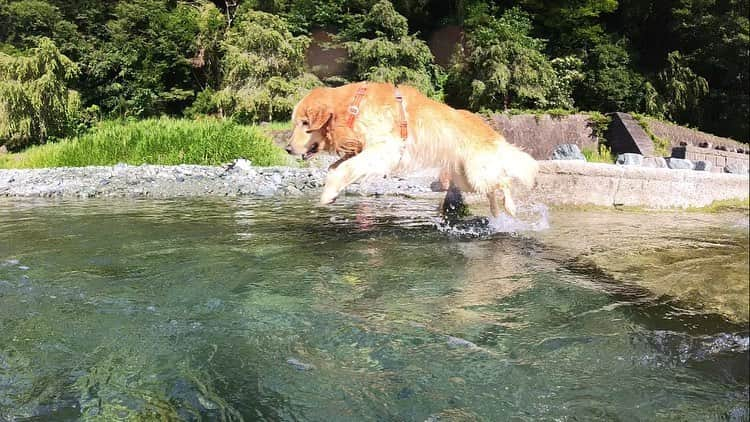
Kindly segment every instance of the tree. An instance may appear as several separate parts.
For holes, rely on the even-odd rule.
[[[70,81],[76,77],[79,71],[75,63],[61,53],[55,44],[49,38],[40,38],[37,47],[31,49],[29,55],[15,57],[0,53],[0,144],[5,144],[10,150],[17,150],[33,143],[43,143],[53,137],[63,137],[69,133],[75,119],[80,111],[80,101],[77,93],[68,88]]]
[[[441,97],[442,75],[427,44],[413,35],[409,35],[407,19],[395,10],[392,3],[387,0],[379,0],[365,15],[353,17],[339,38],[343,41],[348,51],[352,70],[350,76],[353,80],[367,80],[412,85],[430,97]]]
[[[701,126],[717,134],[734,137],[745,141],[750,140],[750,121],[747,117],[750,113],[750,22],[748,18],[750,11],[750,0],[679,0],[679,6],[672,10],[676,21],[675,31],[680,42],[680,51],[684,53],[685,62],[698,74],[706,78],[709,86],[709,92],[703,103],[704,107],[703,117],[699,122]]]
[[[701,113],[699,105],[701,100],[709,91],[709,85],[705,78],[697,75],[689,68],[679,51],[670,52],[667,59],[668,65],[657,77],[663,102],[664,111],[669,119],[678,122],[700,121]]]
[[[316,77],[304,71],[304,53],[310,39],[303,36],[292,36],[288,23],[278,16],[254,10],[245,10],[238,14],[223,43],[223,89],[215,94],[202,110],[195,109],[196,112],[215,112],[228,116],[245,123],[289,118],[294,105],[303,96],[305,91],[320,84]]]
[[[608,42],[597,45],[588,54],[585,66],[585,79],[578,89],[577,96],[580,105],[586,108],[603,112],[626,111],[634,111],[658,115],[660,110],[658,94],[653,85],[633,69],[631,56],[625,47],[625,39],[614,43]]]
[[[484,13],[478,13],[467,19],[466,50],[458,52],[449,73],[446,89],[449,102],[460,107],[466,107],[476,111],[482,108],[497,109],[506,109],[510,107],[527,108],[543,108],[548,106],[548,96],[556,78],[555,72],[550,62],[543,53],[544,41],[531,36],[532,26],[530,16],[516,7],[505,11],[500,18]]]
[[[147,116],[165,114],[178,114],[192,101],[198,84],[193,74],[190,58],[194,56],[196,49],[195,43],[198,30],[198,10],[190,5],[179,3],[171,7],[161,0],[135,0],[126,2],[118,2],[114,10],[114,18],[106,23],[104,36],[99,42],[96,49],[89,52],[83,60],[86,77],[86,102],[100,104],[104,112],[116,113],[122,116]]]
[[[618,6],[618,0],[522,0],[520,4],[522,8],[531,12],[536,20],[540,25],[545,35],[550,38],[550,46],[552,54],[563,54],[580,53],[606,40],[606,33],[603,23],[602,16],[614,12]]]

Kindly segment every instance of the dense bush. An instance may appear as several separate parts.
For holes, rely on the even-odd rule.
[[[429,96],[441,97],[442,74],[434,62],[434,57],[426,43],[415,36],[408,33],[408,23],[405,17],[399,14],[389,0],[381,0],[372,6],[368,13],[353,18],[340,36],[349,52],[349,58],[352,68],[350,80],[368,80],[412,85]]]
[[[80,100],[78,94],[68,88],[69,83],[78,73],[78,67],[69,59],[61,53],[52,41],[46,38],[41,38],[37,47],[30,50],[28,56],[11,56],[0,52],[0,145],[4,145],[11,150],[16,150],[35,143],[45,143],[48,139],[63,137],[71,133],[80,113]]]
[[[550,62],[543,52],[544,44],[542,40],[531,36],[532,26],[529,16],[518,8],[508,9],[499,19],[488,13],[480,13],[468,21],[467,46],[465,51],[459,51],[449,74],[448,88],[450,101],[475,111],[484,108],[495,109],[522,108],[539,108],[547,106],[550,89],[556,79],[556,74]]]
[[[213,113],[230,117],[239,122],[245,123],[283,119],[288,119],[295,103],[304,95],[305,91],[321,84],[315,76],[305,72],[304,61],[305,50],[309,43],[309,38],[302,36],[293,36],[286,21],[279,17],[268,13],[252,10],[245,10],[237,15],[222,44],[223,56],[221,66],[223,78],[222,89],[217,92],[205,92],[198,103],[192,108],[192,112]]]

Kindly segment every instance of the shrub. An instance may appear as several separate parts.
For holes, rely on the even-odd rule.
[[[50,138],[62,137],[70,133],[79,115],[81,106],[78,94],[68,88],[68,84],[78,73],[78,66],[62,54],[51,40],[42,37],[37,47],[31,50],[29,56],[10,56],[0,52],[0,145],[5,144],[11,150],[17,150],[32,144],[44,143]]]

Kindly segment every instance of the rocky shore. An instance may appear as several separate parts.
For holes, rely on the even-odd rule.
[[[58,168],[11,170],[0,170],[0,196],[16,197],[85,198],[99,197],[152,198],[166,198],[212,196],[256,196],[260,197],[318,195],[325,180],[326,170],[320,168],[268,167],[253,167],[247,160],[238,160],[225,166],[178,165],[174,166],[145,165],[135,166],[123,164],[74,168]],[[356,195],[423,195],[431,193],[430,185],[434,177],[424,177],[410,178],[372,178],[349,187],[346,193]]]
[[[238,160],[225,166],[204,166],[188,165],[168,166],[148,165],[134,166],[122,164],[111,166],[17,170],[0,170],[0,197],[92,198],[96,197],[153,198],[161,199],[185,197],[294,196],[310,195],[311,199],[319,195],[325,180],[326,169],[318,167],[303,168],[289,167],[253,167],[247,160]],[[535,187],[530,191],[516,186],[513,190],[515,199],[550,205],[595,206],[628,206],[650,208],[681,208],[706,206],[717,200],[746,199],[750,190],[748,174],[725,174],[688,170],[675,170],[634,166],[592,163],[570,160],[540,161],[540,173]],[[345,195],[441,198],[435,170],[408,177],[372,177],[347,187]],[[468,203],[486,202],[482,195],[467,195]]]

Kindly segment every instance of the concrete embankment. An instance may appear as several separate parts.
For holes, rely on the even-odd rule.
[[[241,163],[235,166],[221,167],[185,165],[177,166],[132,166],[120,164],[113,166],[19,170],[0,170],[0,196],[17,197],[85,198],[92,197],[128,197],[161,198],[214,196],[297,196],[318,194],[325,179],[325,170],[314,168],[291,168],[285,167],[265,168],[251,167]],[[530,191],[517,190],[515,196],[550,205],[599,206],[631,206],[653,208],[678,208],[706,206],[717,200],[746,199],[750,190],[748,175],[721,174],[686,170],[682,171],[568,161],[540,161],[541,167],[536,187]],[[362,195],[401,195],[439,198],[443,193],[431,191],[430,186],[435,177],[426,173],[419,177],[399,178],[373,178],[347,188],[347,194]]]

